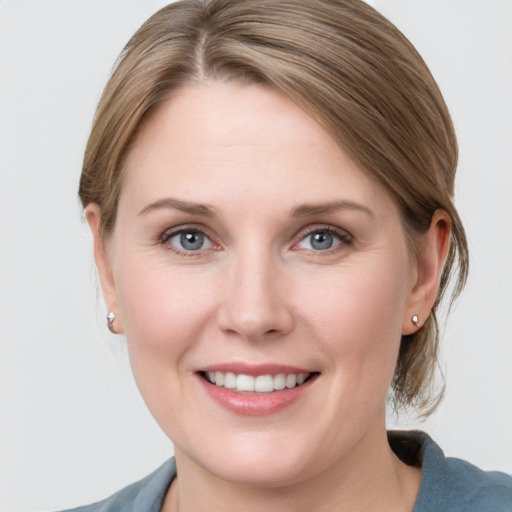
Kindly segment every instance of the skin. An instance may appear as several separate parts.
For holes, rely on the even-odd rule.
[[[433,304],[448,246],[449,220],[444,212],[435,213],[430,230],[419,244],[421,258],[415,259],[407,245],[399,213],[388,192],[364,173],[312,118],[281,93],[263,86],[212,81],[188,86],[159,107],[142,125],[126,163],[116,225],[106,246],[100,239],[100,208],[92,203],[85,211],[95,239],[95,254],[107,308],[116,312],[115,330],[126,335],[133,372],[144,399],[159,425],[174,443],[179,477],[172,485],[164,504],[164,511],[234,510],[301,511],[351,510],[412,510],[419,487],[421,470],[404,465],[393,454],[386,440],[385,401],[395,366],[401,335],[416,331],[410,317],[426,318]],[[224,409],[207,395],[197,373],[198,367],[235,361],[286,364],[321,372],[299,400],[274,414],[248,417]],[[203,230],[207,237],[199,250],[185,252],[178,236],[163,236],[171,230]],[[168,198],[211,208],[212,216],[157,203]],[[319,250],[312,246],[311,232],[333,230],[331,249]],[[303,215],[292,215],[299,205],[324,205],[342,201],[345,206],[327,211],[302,211]]]

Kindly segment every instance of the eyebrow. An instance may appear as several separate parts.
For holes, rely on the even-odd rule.
[[[312,204],[301,204],[293,208],[291,212],[291,217],[305,217],[326,214],[348,209],[360,211],[375,219],[375,215],[370,208],[357,202],[345,200],[339,200],[326,203]],[[150,211],[163,208],[167,208],[179,210],[189,214],[212,218],[219,216],[217,210],[210,206],[203,204],[184,201],[173,198],[163,198],[147,205],[140,211],[138,215],[142,215]]]
[[[319,215],[331,213],[341,210],[355,210],[360,211],[375,219],[375,215],[371,209],[364,205],[353,201],[342,200],[325,203],[315,204],[303,204],[299,205],[292,210],[291,217],[302,217]]]
[[[188,202],[172,198],[165,198],[156,201],[146,206],[140,211],[138,215],[141,215],[154,210],[164,208],[169,208],[179,210],[189,214],[192,214],[207,217],[214,217],[219,216],[215,208],[202,204]]]

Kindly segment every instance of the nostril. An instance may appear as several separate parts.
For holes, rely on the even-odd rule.
[[[276,284],[267,282],[261,278],[257,279],[252,273],[248,278],[242,280],[242,276],[236,280],[236,286],[234,284],[226,290],[226,296],[220,300],[217,312],[217,324],[223,332],[231,336],[235,334],[247,340],[254,341],[265,339],[272,339],[291,331],[293,324],[292,314],[286,297],[282,296],[280,290],[275,288]]]

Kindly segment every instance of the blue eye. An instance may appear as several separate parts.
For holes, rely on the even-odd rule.
[[[200,231],[194,230],[182,230],[169,235],[166,241],[164,240],[176,249],[180,251],[197,251],[207,249],[212,247],[212,242],[205,234]]]
[[[324,251],[332,249],[344,242],[349,243],[348,237],[336,233],[328,229],[318,229],[320,230],[313,231],[308,234],[298,243],[298,247],[302,249],[318,251]]]

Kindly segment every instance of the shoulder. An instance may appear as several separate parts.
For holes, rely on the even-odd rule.
[[[136,511],[155,512],[159,512],[165,495],[170,484],[176,475],[176,469],[175,460],[173,457],[154,472],[143,479],[128,486],[122,489],[110,497],[97,503],[68,510],[63,512],[131,512]]]
[[[483,510],[499,512],[512,511],[512,476],[496,471],[486,472],[463,460],[449,457],[445,459],[445,469],[442,473],[445,477],[447,483],[446,487],[453,502],[464,503],[464,511],[478,511]]]
[[[428,435],[421,432],[398,432],[390,434],[390,443],[397,454],[403,460],[401,453],[406,453],[410,460],[404,462],[411,463],[410,457],[416,456],[418,464],[422,466],[422,478],[420,490],[414,512],[444,511],[449,512],[478,512],[482,511],[497,512],[512,512],[512,477],[502,472],[486,472],[467,462],[456,458],[446,457],[441,449]]]

